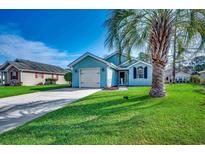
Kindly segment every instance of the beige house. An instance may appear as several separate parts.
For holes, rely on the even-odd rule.
[[[201,78],[205,80],[205,70],[201,71],[199,73]]]
[[[7,84],[8,85],[18,85],[20,84],[26,86],[31,86],[40,84],[44,84],[46,83],[46,79],[55,79],[57,85],[58,84],[65,84],[67,83],[64,79],[65,70],[57,66],[46,64],[35,62],[27,60],[19,59],[14,60],[16,61],[8,61],[4,63],[4,64],[0,66],[0,84],[3,85]]]

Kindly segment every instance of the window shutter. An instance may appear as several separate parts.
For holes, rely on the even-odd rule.
[[[10,78],[12,81],[13,77],[12,79],[13,75],[13,72],[10,72]]]
[[[135,66],[133,69],[133,78],[136,79],[137,73]]]
[[[144,78],[147,79],[147,65],[144,69]]]
[[[16,72],[16,80],[18,80],[18,72]]]

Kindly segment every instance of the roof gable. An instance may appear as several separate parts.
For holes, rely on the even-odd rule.
[[[120,54],[117,52],[115,52],[105,57],[104,60],[105,60],[116,65],[119,65],[125,62],[125,60],[126,62],[128,58],[126,54],[122,53],[121,58],[121,63],[119,62],[119,58]]]
[[[105,60],[109,59],[109,58],[114,56],[119,55],[119,52],[115,51],[117,52],[114,52],[109,55],[108,55],[104,58]],[[127,56],[127,55],[123,53],[122,52],[122,56],[128,57]]]
[[[103,63],[104,63],[109,66],[116,69],[118,67],[112,64],[97,56],[91,53],[87,52],[81,56],[77,59],[68,65],[68,67],[72,67],[76,64],[80,62],[82,60],[88,56],[89,56]]]

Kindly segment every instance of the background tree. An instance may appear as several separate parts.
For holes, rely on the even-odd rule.
[[[149,52],[139,52],[138,57],[139,60],[144,61],[150,63],[151,63],[151,56]]]
[[[72,81],[72,73],[71,72],[67,72],[64,76],[64,78],[67,82],[71,83]]]
[[[191,69],[192,69],[192,71],[197,73],[198,72],[204,70],[205,70],[205,56],[197,56],[193,58],[189,61],[189,62],[187,66],[188,67]]]
[[[181,59],[185,59],[182,56],[187,53],[199,52],[203,50],[204,49],[205,37],[205,14],[204,10],[180,10],[180,9],[175,11],[176,16],[175,19],[173,27],[174,31],[172,32],[174,33],[172,39],[172,48],[173,52],[172,57],[173,58],[172,65],[172,72],[173,80],[172,78],[173,83],[175,83],[176,65],[176,63],[181,63]]]

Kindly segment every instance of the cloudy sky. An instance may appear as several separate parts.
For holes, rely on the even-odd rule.
[[[16,58],[20,58],[52,64],[58,65],[65,68],[69,63],[84,53],[88,51],[100,56],[108,54],[108,50],[104,46],[104,42],[106,34],[106,28],[102,25],[110,12],[107,10],[0,10],[0,64],[4,63],[7,60],[13,60]]]

